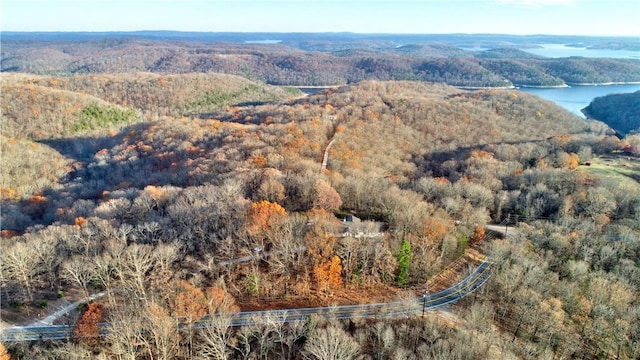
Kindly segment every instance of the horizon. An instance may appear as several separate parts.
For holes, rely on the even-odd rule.
[[[504,33],[465,33],[461,32],[453,33],[434,33],[368,32],[344,31],[219,31],[197,30],[146,29],[140,30],[37,30],[24,31],[18,30],[6,30],[0,31],[0,38],[2,33],[11,34],[100,34],[122,33],[124,34],[147,33],[168,33],[187,34],[191,33],[196,34],[315,34],[319,35],[324,34],[330,34],[377,35],[396,35],[400,36],[404,35],[419,36],[493,36],[497,37],[501,36],[518,37],[567,37],[604,38],[637,38],[640,42],[640,35],[593,35],[571,34],[536,33],[526,34]],[[268,39],[272,41],[278,39]]]
[[[474,35],[626,37],[640,37],[640,28],[637,24],[637,16],[640,12],[640,2],[635,0],[604,1],[600,0],[458,0],[369,1],[265,0],[260,1],[194,0],[179,1],[175,0],[116,0],[112,1],[98,0],[3,0],[0,27],[1,32],[21,32],[25,33],[44,32],[139,32],[248,33],[327,33],[433,35],[459,34]]]

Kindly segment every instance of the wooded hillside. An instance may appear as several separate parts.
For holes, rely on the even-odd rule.
[[[607,123],[612,128],[616,130],[620,135],[624,136],[631,132],[636,132],[640,131],[640,91],[627,94],[613,94],[594,99],[583,111],[588,117]]]
[[[3,41],[1,68],[2,72],[22,72],[53,75],[146,72],[162,74],[209,73],[213,72],[231,74],[274,85],[339,85],[367,80],[403,80],[441,82],[456,86],[470,87],[551,86],[575,83],[640,82],[640,59],[560,58],[543,58],[512,48],[499,48],[475,52],[443,44],[404,43],[397,47],[389,40],[342,43],[323,42],[291,43],[291,47],[284,44],[248,44],[229,42],[166,41],[131,37],[127,38],[105,37],[106,38],[77,40]]]
[[[2,184],[2,252],[0,260],[3,321],[18,321],[22,313],[72,292],[85,295],[105,291],[104,299],[87,309],[78,320],[76,342],[8,345],[15,357],[62,357],[71,353],[110,358],[192,358],[219,355],[230,358],[322,358],[324,348],[350,349],[346,357],[448,358],[481,359],[489,358],[604,357],[637,358],[640,353],[640,275],[640,190],[632,168],[627,182],[615,182],[580,164],[602,155],[613,155],[630,143],[606,135],[603,123],[582,120],[547,101],[513,90],[464,91],[447,85],[405,81],[366,81],[306,96],[221,75],[129,75],[46,77],[4,82],[12,95],[13,112],[3,114],[3,165],[15,169]],[[486,252],[495,262],[492,277],[476,298],[469,298],[453,308],[454,321],[410,319],[343,320],[311,318],[308,322],[231,328],[225,321],[200,329],[189,325],[206,315],[274,305],[290,307],[378,301],[419,296],[428,280],[471,248]],[[83,107],[95,98],[100,109],[136,114],[134,121],[96,122],[90,128],[71,130],[82,118]],[[517,228],[504,240],[485,238],[482,225],[507,219]],[[25,118],[49,136],[19,135]],[[47,122],[74,104],[81,104],[69,121]],[[96,321],[109,321],[109,336],[98,339]],[[344,216],[353,215],[364,220],[345,232]],[[28,116],[32,108],[49,109],[47,117]],[[53,136],[48,126],[66,126],[62,136]],[[33,156],[32,171],[17,171]],[[200,107],[203,93],[215,94]],[[112,113],[95,111],[100,118]]]

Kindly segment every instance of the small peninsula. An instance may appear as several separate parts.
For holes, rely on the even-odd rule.
[[[587,107],[582,110],[586,117],[598,120],[604,122],[622,136],[640,130],[640,91],[626,94],[613,94],[596,98]]]

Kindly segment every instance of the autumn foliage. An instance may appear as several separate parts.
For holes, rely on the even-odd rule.
[[[579,166],[580,162],[579,156],[578,155],[574,153],[571,153],[567,155],[568,158],[565,164],[568,169],[575,169]]]
[[[219,287],[213,286],[208,288],[204,291],[186,281],[180,281],[177,286],[178,290],[174,297],[170,301],[170,308],[171,312],[174,317],[183,318],[188,322],[197,321],[207,314],[239,312],[239,307],[236,305],[235,300],[227,291]]]
[[[74,220],[74,225],[78,226],[82,226],[86,224],[87,224],[88,220],[86,218],[82,217],[76,217]]]
[[[171,309],[174,316],[181,318],[185,318],[187,322],[192,322],[198,320],[208,313],[205,296],[202,290],[185,281],[181,281],[178,285],[178,289],[174,297],[171,302]]]
[[[94,346],[98,344],[100,336],[100,330],[99,323],[103,321],[104,315],[104,309],[102,305],[93,301],[92,303],[88,304],[77,323],[74,332],[74,336],[77,341],[86,344],[90,346]]]
[[[319,264],[314,267],[314,274],[317,282],[320,289],[325,290],[335,289],[343,285],[341,260],[338,256],[334,256],[327,262]]]
[[[219,313],[226,314],[241,311],[235,300],[225,289],[215,286],[207,288],[205,292],[208,310],[210,314]]]
[[[285,218],[286,214],[286,210],[281,205],[267,201],[259,201],[261,202],[252,203],[247,211],[246,222],[246,228],[248,233],[253,236],[257,236],[269,231],[277,224]]]
[[[316,222],[322,219],[321,215],[327,213],[323,210],[317,211],[311,211],[316,215],[315,219],[316,223],[314,223],[315,229],[307,234],[307,251],[312,261],[316,264],[329,260],[334,253],[337,242],[336,237],[322,229],[322,225]],[[316,213],[320,212],[320,214]]]
[[[474,229],[474,231],[470,239],[470,243],[473,245],[481,245],[484,240],[485,236],[486,238],[486,233],[484,227],[480,225],[476,225]]]
[[[431,242],[436,242],[441,240],[445,236],[447,231],[446,227],[442,223],[442,222],[435,218],[430,217],[425,220],[423,230],[423,235]]]
[[[8,353],[6,348],[5,347],[1,342],[0,345],[0,360],[10,360],[11,358],[10,354]]]
[[[497,262],[483,296],[460,305],[480,304],[488,298],[488,306],[461,312],[461,342],[445,335],[442,342],[460,346],[489,337],[467,336],[467,326],[482,326],[481,332],[492,328],[492,318],[509,336],[506,351],[521,355],[519,348],[539,350],[520,357],[612,357],[618,345],[623,357],[634,358],[629,345],[637,319],[637,301],[627,301],[613,307],[605,289],[618,283],[637,300],[637,237],[640,209],[637,181],[615,189],[599,179],[595,166],[569,170],[581,160],[619,148],[619,142],[596,131],[582,133],[588,125],[527,95],[483,90],[474,92],[417,82],[365,82],[286,102],[236,107],[208,114],[211,118],[153,118],[106,137],[58,139],[33,148],[33,142],[3,142],[3,160],[9,165],[1,182],[3,247],[0,254],[3,294],[16,303],[50,293],[49,286],[64,285],[66,294],[90,283],[107,292],[111,327],[132,328],[130,336],[117,341],[115,330],[94,355],[99,358],[162,358],[159,339],[178,339],[164,342],[165,353],[178,352],[177,358],[222,358],[195,354],[204,329],[180,325],[203,320],[206,314],[238,311],[234,297],[259,301],[269,298],[315,301],[315,295],[335,293],[338,302],[354,289],[372,289],[365,295],[373,297],[391,287],[421,285],[456,259],[468,243],[478,245],[486,237],[481,223],[498,222],[515,212],[527,218],[519,232],[509,232],[508,240],[493,239],[483,248],[505,258]],[[224,325],[218,332],[225,353],[251,358],[245,351],[267,349],[258,358],[302,358],[300,334],[289,344],[264,328],[228,330]],[[96,343],[102,310],[92,303],[80,320],[74,337],[81,343]],[[374,356],[386,358],[428,358],[437,352],[417,339],[394,342],[416,344],[400,351],[385,350]],[[32,164],[23,160],[56,149],[70,160],[42,155]],[[321,164],[323,145],[334,139],[325,170]],[[210,108],[205,103],[182,109],[157,110],[164,114]],[[100,82],[78,77],[59,81],[83,81],[106,94]],[[114,320],[118,314],[135,318],[138,314],[147,324]],[[339,221],[334,212],[357,215],[362,221]],[[179,84],[170,77],[154,79],[154,86]],[[130,344],[133,354],[120,354],[114,343]],[[78,280],[60,282],[72,269],[77,264]],[[398,328],[390,328],[383,337],[401,336]],[[533,222],[536,217],[563,221],[540,224]],[[492,358],[490,353],[468,354],[470,358]],[[223,94],[208,93],[209,100],[217,102]],[[501,333],[496,333],[495,348],[502,346]],[[371,349],[382,349],[382,345],[366,340]],[[553,326],[556,312],[566,319]],[[539,141],[564,132],[572,135]],[[156,113],[151,102],[144,113]],[[250,251],[263,244],[267,251]]]

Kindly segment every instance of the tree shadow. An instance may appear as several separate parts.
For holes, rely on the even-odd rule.
[[[55,150],[62,155],[68,158],[81,162],[90,161],[99,150],[112,148],[117,144],[122,142],[125,136],[126,132],[121,131],[116,135],[111,137],[107,136],[98,137],[94,136],[84,136],[68,138],[60,138],[43,140],[39,140],[38,142]]]
[[[85,188],[92,186],[96,195],[104,191],[111,191],[125,187],[132,187],[141,189],[148,185],[162,186],[167,185],[183,186],[196,185],[203,183],[202,177],[188,175],[196,160],[203,159],[203,153],[169,146],[161,151],[155,148],[144,149],[146,142],[126,138],[143,134],[151,124],[147,123],[140,123],[123,128],[119,133],[113,136],[95,137],[78,137],[40,141],[45,145],[50,146],[61,154],[77,161],[74,171],[70,172],[61,182],[64,186],[76,183],[89,183]],[[86,188],[80,198],[84,198],[89,191]],[[119,145],[127,147],[113,151]]]
[[[463,161],[467,159],[473,151],[479,151],[484,150],[493,145],[519,145],[540,143],[549,141],[546,139],[532,139],[530,140],[525,140],[489,143],[459,148],[449,151],[436,151],[423,154],[414,157],[414,163],[418,164],[422,171],[421,177],[425,173],[429,173],[434,177],[447,177],[462,170]],[[453,168],[441,165],[449,161],[456,166]]]

